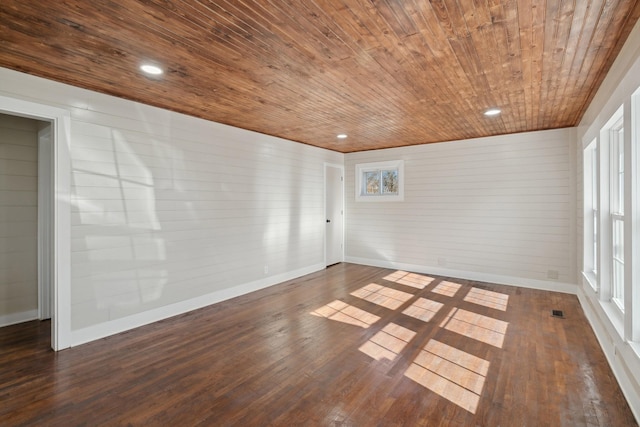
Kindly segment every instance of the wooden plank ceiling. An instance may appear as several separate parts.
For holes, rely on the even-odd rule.
[[[62,1],[2,0],[0,7],[0,66],[227,124],[342,152],[349,152],[571,126],[577,124],[640,14],[640,0],[173,0],[68,0]],[[142,75],[137,68],[145,60],[155,61],[165,69],[164,76],[154,79]],[[500,107],[504,113],[492,119],[482,115],[489,107]],[[349,134],[346,140],[337,140],[338,133]]]

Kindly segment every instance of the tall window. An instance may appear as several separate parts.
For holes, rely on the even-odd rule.
[[[611,130],[610,143],[611,152],[610,156],[611,160],[610,179],[611,187],[610,191],[611,203],[612,245],[612,301],[619,307],[622,312],[624,310],[624,207],[624,134],[623,121],[621,120],[615,124]]]

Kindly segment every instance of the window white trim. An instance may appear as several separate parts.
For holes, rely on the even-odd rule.
[[[598,141],[596,137],[584,148],[583,155],[583,174],[584,194],[583,217],[584,221],[583,232],[584,249],[583,256],[583,274],[594,291],[599,291],[598,276],[599,242],[599,229],[598,180]]]
[[[598,188],[599,222],[598,226],[599,236],[599,257],[597,261],[597,266],[599,282],[599,298],[601,302],[611,302],[613,297],[613,223],[612,214],[614,210],[612,193],[613,188],[612,177],[615,173],[613,166],[614,161],[612,153],[613,135],[612,131],[623,118],[625,106],[621,105],[600,130],[598,150]],[[619,311],[620,317],[623,312]]]
[[[355,169],[355,200],[358,202],[379,202],[404,201],[404,161],[401,160],[356,164]],[[374,194],[367,194],[365,190],[365,174],[378,171],[397,171],[397,182],[398,192],[391,194],[386,194],[382,193]]]
[[[635,342],[640,342],[640,212],[640,107],[640,86],[631,94],[630,103],[625,120],[628,124],[625,134],[625,170],[627,174],[625,182],[625,197],[627,204],[625,214],[625,255],[627,262],[625,273],[626,282],[625,297],[626,312],[625,321],[625,338]]]
[[[610,129],[610,141],[610,195],[611,237],[612,250],[611,257],[611,300],[623,314],[625,310],[625,298],[626,294],[625,287],[625,239],[625,197],[624,193],[625,185],[625,153],[624,128],[624,120],[621,116]]]

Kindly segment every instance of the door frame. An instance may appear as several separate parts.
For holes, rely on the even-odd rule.
[[[342,205],[342,218],[341,241],[342,245],[341,256],[341,262],[344,262],[345,248],[345,232],[344,234],[346,217],[345,200],[345,191],[344,166],[345,165],[325,162],[323,171],[324,171],[323,211],[324,239],[324,252],[323,254],[325,269],[327,264],[327,241],[326,214],[327,205],[326,203],[328,190],[327,179],[328,176],[327,171],[329,167],[340,169],[343,178],[341,187],[342,193],[341,201]]]
[[[51,216],[52,251],[51,256],[51,275],[50,279],[52,295],[51,332],[51,347],[57,351],[71,346],[71,305],[70,224],[70,197],[71,169],[69,149],[70,145],[70,111],[60,108],[0,95],[0,112],[7,114],[51,122],[52,159],[51,168],[51,193],[53,197]]]
[[[38,243],[38,319],[43,320],[52,318],[52,300],[53,254],[53,237],[52,233],[53,221],[53,197],[54,189],[52,183],[53,156],[52,131],[52,122],[40,122],[48,125],[38,130],[38,175],[37,179],[38,185],[37,203]]]

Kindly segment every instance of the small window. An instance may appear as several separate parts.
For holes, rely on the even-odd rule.
[[[356,165],[356,201],[403,201],[404,197],[403,185],[404,181],[404,161],[394,161],[373,163],[359,164]]]

